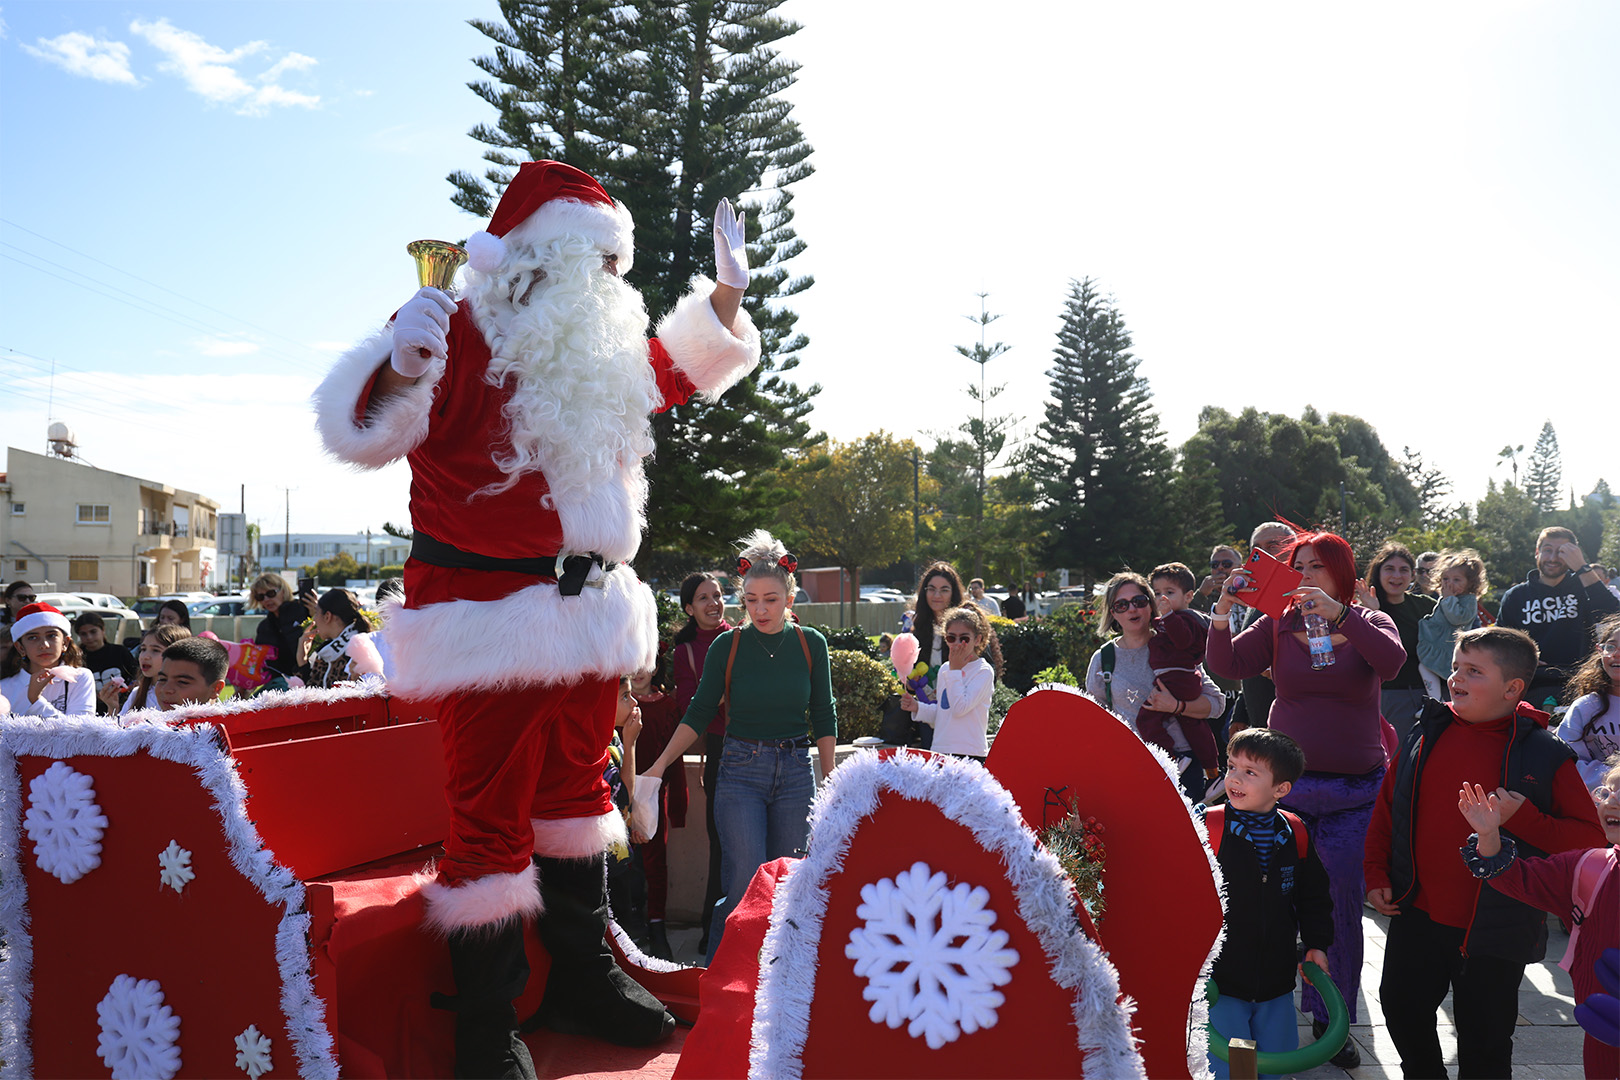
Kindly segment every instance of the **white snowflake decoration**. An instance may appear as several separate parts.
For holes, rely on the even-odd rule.
[[[24,818],[27,835],[33,841],[36,859],[41,869],[54,875],[65,884],[73,883],[100,864],[101,840],[109,822],[96,803],[91,777],[76,771],[60,760],[30,782],[30,804]]]
[[[172,887],[178,894],[195,877],[195,873],[191,868],[191,852],[178,846],[177,841],[171,840],[170,844],[157,856],[160,867],[160,886]]]
[[[163,1004],[163,993],[157,980],[139,980],[121,973],[97,1007],[101,1031],[97,1053],[110,1069],[113,1080],[170,1080],[181,1067],[181,1053],[178,1044],[180,1020],[169,1006]]]
[[[238,1051],[235,1061],[237,1067],[247,1073],[250,1080],[258,1080],[259,1076],[273,1069],[271,1054],[272,1042],[270,1038],[260,1033],[255,1025],[251,1025],[234,1039]]]
[[[964,1034],[994,1026],[1004,995],[993,987],[1006,985],[1019,958],[1005,930],[991,930],[997,914],[987,906],[989,891],[962,883],[947,889],[946,875],[919,861],[910,870],[862,887],[857,916],[866,922],[852,931],[844,954],[855,961],[855,974],[868,980],[862,997],[873,1003],[869,1019],[894,1029],[907,1022],[910,1037],[925,1037],[930,1048],[937,1050]]]

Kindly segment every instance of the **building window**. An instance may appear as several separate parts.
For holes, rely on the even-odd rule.
[[[14,560],[14,568],[13,573],[21,575],[27,573],[27,560],[20,560]]]
[[[77,524],[110,524],[110,508],[108,504],[77,504]]]
[[[69,559],[69,582],[99,582],[99,559]]]
[[[11,502],[11,512],[13,516],[23,516],[25,513],[25,502]]]

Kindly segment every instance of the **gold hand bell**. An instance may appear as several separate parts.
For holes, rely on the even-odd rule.
[[[446,241],[434,240],[419,240],[407,244],[407,251],[415,260],[420,287],[432,286],[454,296],[453,280],[457,271],[467,260],[467,252],[461,247]]]

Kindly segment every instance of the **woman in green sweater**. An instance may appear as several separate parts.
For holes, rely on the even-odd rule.
[[[807,845],[809,808],[816,788],[808,753],[813,744],[819,755],[823,777],[834,765],[836,718],[826,640],[819,632],[793,624],[787,612],[796,590],[796,560],[767,531],[759,530],[743,540],[738,566],[743,582],[743,606],[749,622],[716,638],[708,653],[697,692],[665,750],[643,775],[659,777],[703,734],[724,698],[728,717],[714,809],[722,847],[726,893],[711,931],[710,960],[719,946],[724,921],[742,897],[756,870],[768,861],[801,853]]]

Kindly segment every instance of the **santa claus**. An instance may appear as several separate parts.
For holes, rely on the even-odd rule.
[[[343,356],[314,395],[327,450],[360,467],[377,468],[405,455],[411,464],[412,554],[405,567],[406,604],[385,611],[397,695],[440,702],[451,828],[433,878],[423,885],[430,925],[447,936],[458,994],[440,1002],[457,1012],[457,1075],[533,1075],[511,1003],[527,982],[521,920],[533,916],[552,960],[544,1001],[531,1022],[626,1043],[650,1043],[670,1033],[674,1018],[615,966],[605,944],[604,850],[626,835],[603,778],[619,676],[652,667],[656,650],[655,602],[629,566],[644,527],[647,490],[642,459],[652,451],[649,415],[701,394],[712,401],[751,370],[759,358],[758,335],[739,304],[749,281],[742,223],[723,199],[715,215],[717,284],[699,276],[650,340],[641,296],[621,279],[633,261],[631,217],[591,176],[560,162],[525,163],[509,184],[487,229],[470,238],[466,291],[459,303],[434,287],[422,288],[380,332]]]

